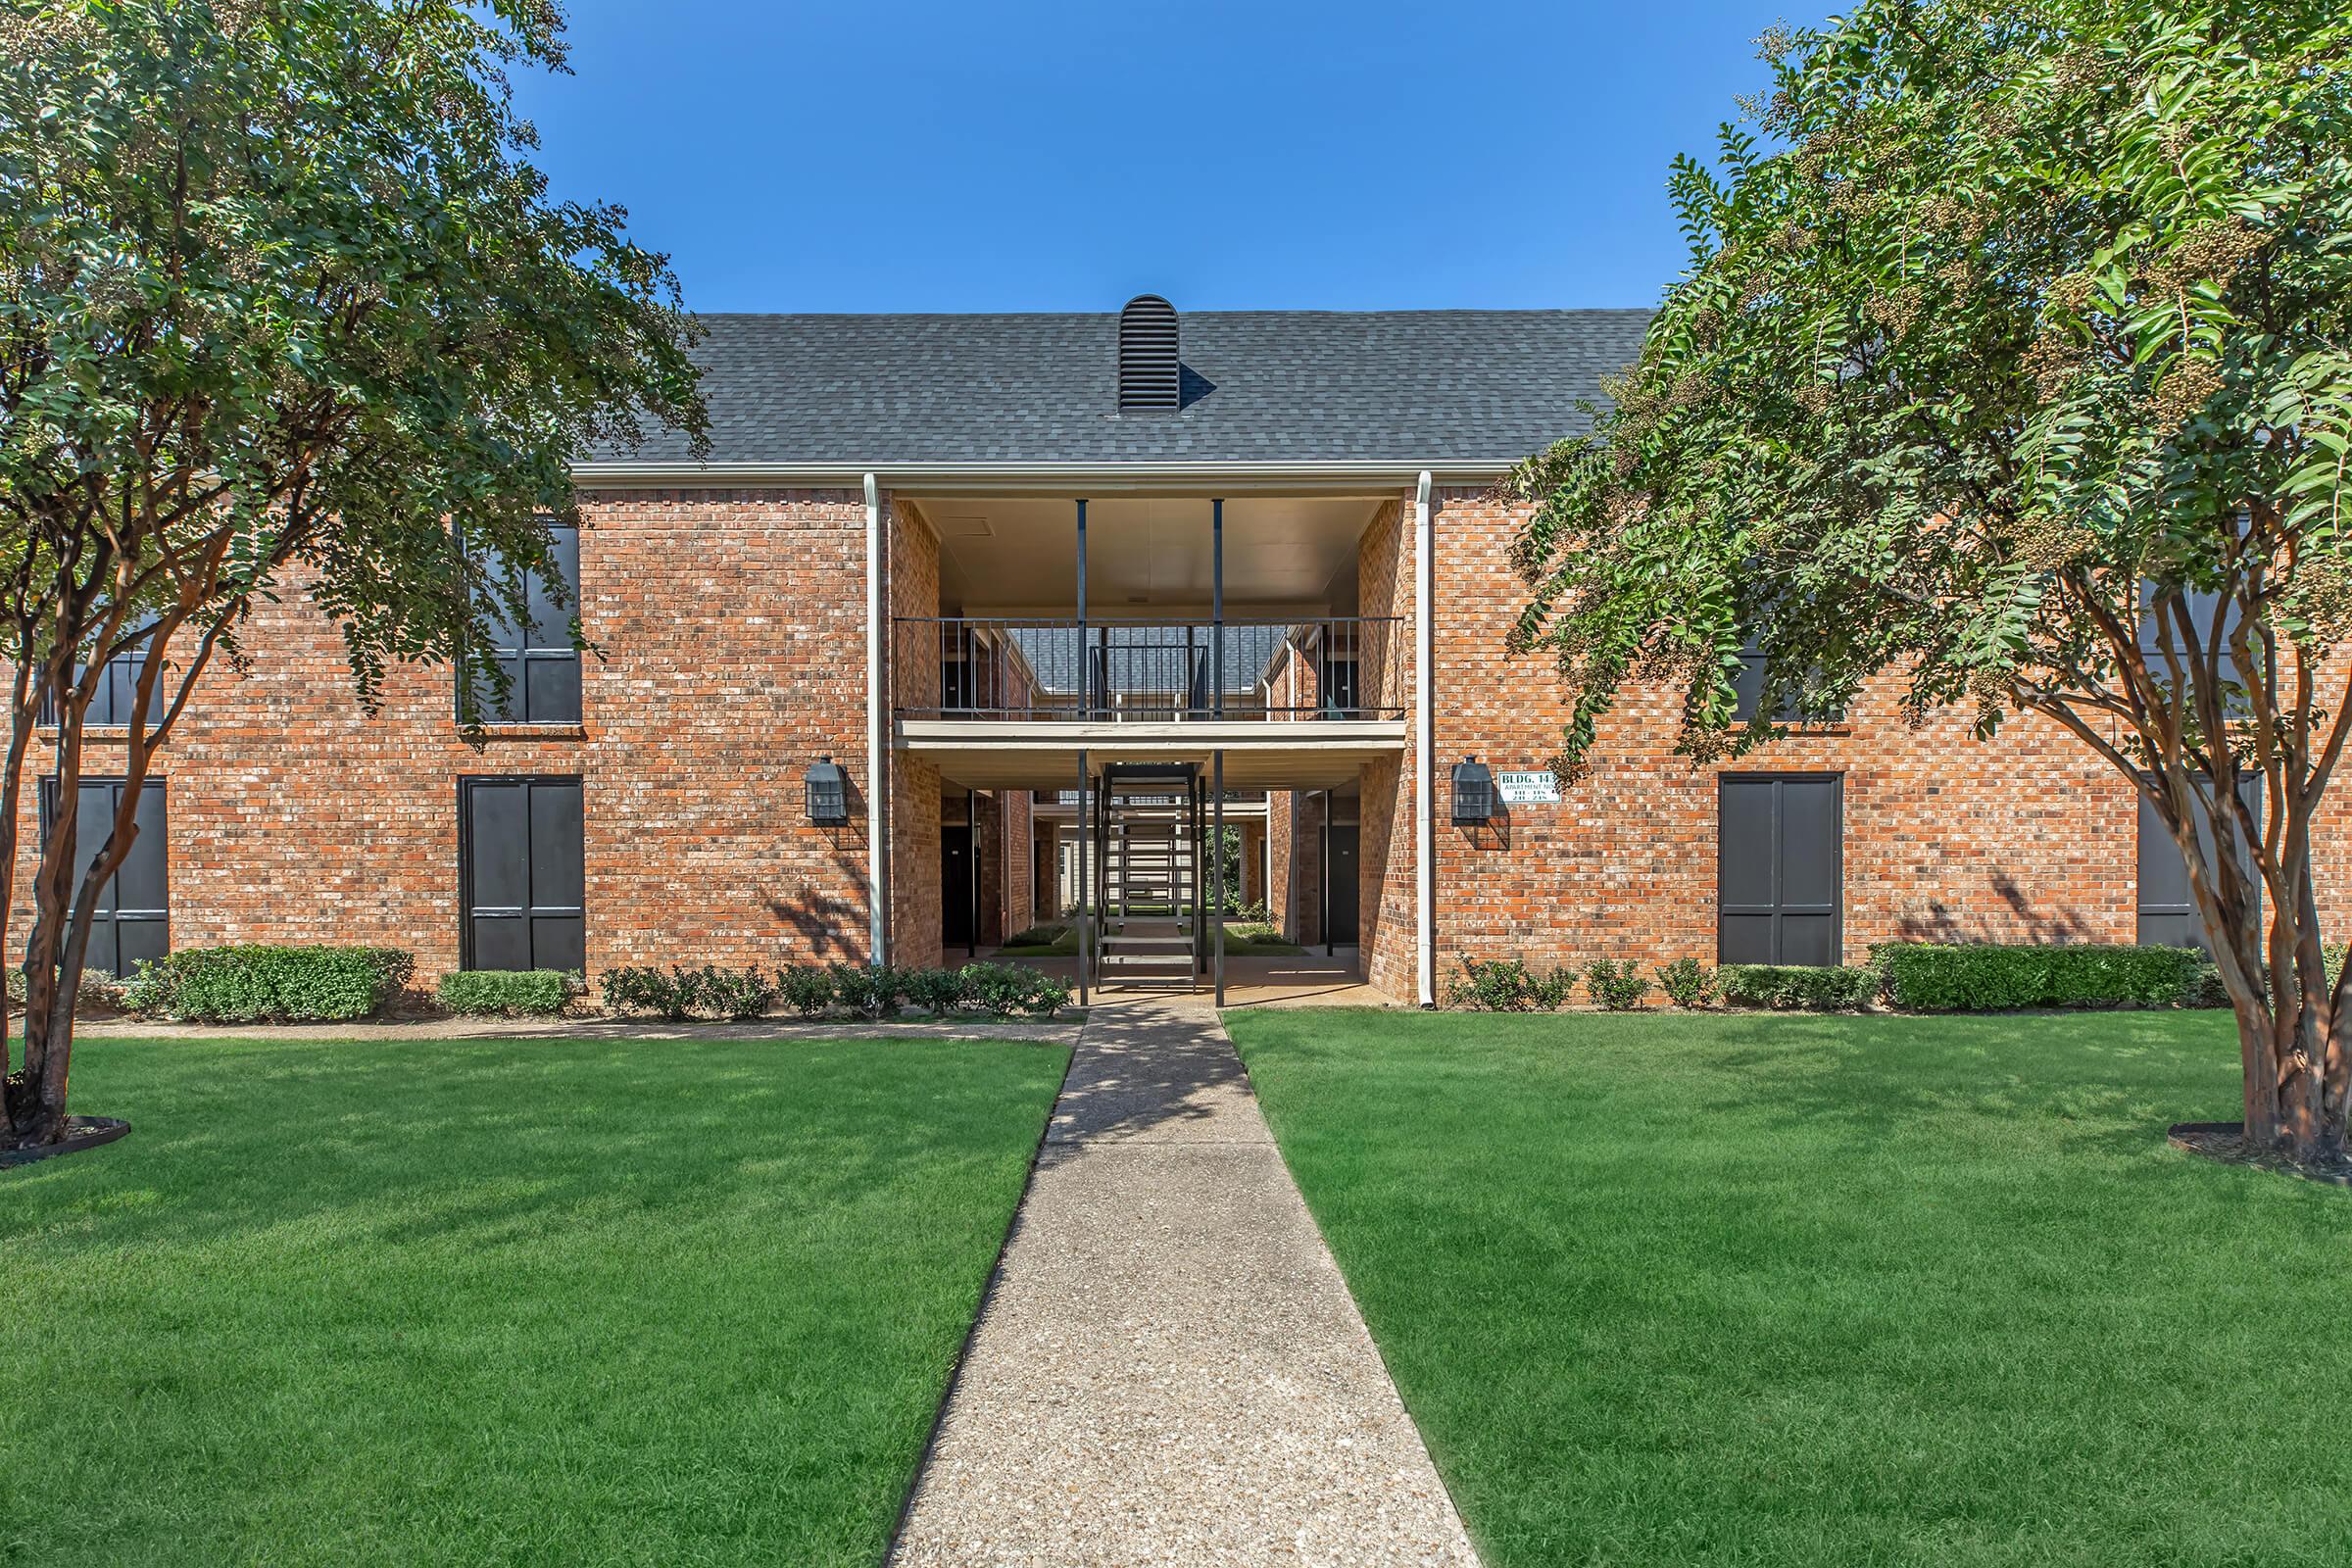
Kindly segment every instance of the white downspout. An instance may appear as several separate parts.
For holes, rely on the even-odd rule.
[[[1416,824],[1417,975],[1418,1003],[1424,1009],[1436,1006],[1435,974],[1434,782],[1436,778],[1432,668],[1434,573],[1434,535],[1432,519],[1432,475],[1427,469],[1418,474],[1415,502],[1415,761],[1418,772],[1414,793]]]
[[[867,736],[869,960],[876,967],[887,963],[888,902],[886,847],[889,835],[886,737],[886,696],[883,683],[883,653],[885,622],[881,566],[882,527],[878,481],[874,472],[863,475],[865,541]]]

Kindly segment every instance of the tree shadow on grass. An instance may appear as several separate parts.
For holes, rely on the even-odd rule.
[[[814,1210],[957,1163],[989,1140],[964,1128],[963,1105],[941,1095],[1036,1094],[988,1081],[922,1085],[912,1063],[870,1084],[833,1072],[801,1081],[773,1047],[731,1046],[744,1061],[724,1066],[706,1049],[690,1066],[670,1044],[616,1055],[608,1044],[411,1042],[395,1048],[297,1041],[251,1047],[107,1043],[108,1052],[155,1053],[162,1082],[149,1084],[120,1159],[74,1172],[66,1160],[1,1177],[0,1242],[40,1234],[46,1246],[81,1249],[200,1246],[279,1229],[338,1247],[401,1247],[458,1239],[488,1251],[564,1226],[621,1217],[656,1226],[760,1208]],[[991,1049],[896,1042],[802,1046],[806,1054]],[[212,1056],[215,1070],[196,1078],[184,1071],[197,1052]],[[94,1102],[109,1096],[91,1073],[76,1087]]]
[[[2159,1152],[2171,1123],[2228,1107],[2234,1088],[2234,1054],[2227,1040],[2208,1040],[2195,1015],[2118,1010],[1966,1017],[1754,1015],[1724,1019],[1706,1063],[1720,1075],[1717,1087],[1701,1100],[1706,1111],[1775,1134],[1819,1131],[1859,1143],[1887,1144],[1915,1135],[1928,1122],[1981,1118],[2021,1134],[2045,1137],[2056,1150],[2125,1156]],[[2174,1166],[2158,1161],[2144,1173],[2170,1176]]]

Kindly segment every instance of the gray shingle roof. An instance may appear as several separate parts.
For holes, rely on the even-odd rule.
[[[1180,318],[1187,405],[1180,413],[1116,414],[1116,314],[957,315],[712,315],[698,356],[705,368],[715,463],[739,464],[1473,462],[1522,457],[1585,426],[1578,400],[1599,400],[1599,380],[1632,362],[1650,313],[1637,310],[1197,313]],[[639,464],[689,461],[684,440],[657,432],[641,448],[599,457]]]

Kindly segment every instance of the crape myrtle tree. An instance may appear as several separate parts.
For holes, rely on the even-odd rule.
[[[1842,21],[1763,40],[1775,78],[1748,130],[1725,126],[1718,163],[1677,162],[1669,187],[1692,251],[1592,431],[1524,464],[1511,487],[1537,505],[1516,548],[1532,596],[1514,642],[1554,654],[1573,702],[1558,768],[1573,778],[1620,689],[1639,679],[1680,694],[1681,751],[1705,761],[1770,743],[1777,718],[1840,709],[1874,676],[1892,681],[1911,721],[1957,705],[1984,737],[2023,712],[2059,726],[2132,781],[2179,845],[2240,1034],[2248,1138],[2310,1158],[2342,1154],[2352,1055],[2352,978],[2324,946],[2313,868],[2313,833],[2352,724],[2343,642],[2352,629],[2352,542],[2344,510],[2352,404],[2352,13],[2333,0],[1864,0]],[[1742,649],[1763,655],[1756,717],[1737,715]]]
[[[142,784],[209,667],[241,664],[254,602],[299,595],[340,625],[359,703],[372,705],[389,666],[408,660],[457,666],[468,721],[505,696],[507,677],[487,651],[495,622],[523,622],[532,580],[561,595],[548,523],[574,513],[567,465],[601,443],[627,443],[649,422],[703,434],[689,323],[664,259],[628,241],[620,209],[553,200],[528,158],[535,136],[510,107],[509,70],[563,67],[560,13],[544,0],[0,0],[0,632],[12,661],[8,750],[0,781],[0,864],[16,889],[27,766],[66,782],[94,767],[127,781],[113,820],[77,821],[77,790],[58,788],[47,835],[31,852],[29,931],[9,928],[11,900],[0,900],[0,950],[25,955],[23,1056],[0,1075],[0,1149],[64,1137],[74,1007],[97,898],[131,847]],[[124,731],[92,747],[84,727],[112,658],[137,653],[136,677],[113,717]]]

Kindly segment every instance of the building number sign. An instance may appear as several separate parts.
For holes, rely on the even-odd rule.
[[[1558,804],[1562,798],[1555,775],[1548,768],[1529,771],[1498,770],[1496,779],[1499,797],[1504,805],[1532,804]]]

